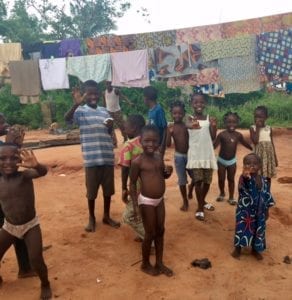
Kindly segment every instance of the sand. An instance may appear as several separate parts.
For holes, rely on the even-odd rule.
[[[134,263],[140,260],[140,244],[133,241],[135,234],[126,224],[119,229],[113,229],[101,223],[103,205],[101,195],[97,198],[97,232],[85,234],[84,227],[87,221],[87,212],[83,171],[80,145],[35,150],[36,157],[51,168],[46,177],[35,180],[36,204],[43,234],[44,246],[53,246],[44,253],[55,298],[66,299],[292,299],[292,266],[283,262],[283,256],[292,255],[292,184],[279,184],[275,178],[272,183],[272,189],[277,205],[270,210],[270,218],[267,225],[267,249],[264,253],[264,260],[260,262],[246,252],[239,261],[234,259],[230,255],[233,243],[235,207],[230,206],[227,202],[216,203],[215,199],[218,194],[216,173],[207,200],[216,206],[215,212],[206,212],[206,222],[195,221],[194,212],[197,206],[196,200],[191,200],[189,212],[180,212],[181,198],[178,190],[176,173],[167,180],[166,203],[166,228],[164,262],[175,271],[175,277],[169,278],[162,275],[154,278],[141,272],[139,263]],[[14,299],[30,300],[39,298],[39,282],[37,278],[17,280],[17,264],[12,246],[5,256],[1,269],[4,284],[0,291],[0,299]],[[292,176],[292,133],[288,130],[277,130],[275,140],[279,160],[278,177]],[[116,192],[112,201],[112,217],[120,220],[124,206],[121,200],[121,189],[120,170],[117,166],[115,171]],[[190,266],[191,260],[208,257],[212,264],[212,268],[204,270]],[[25,139],[37,139],[48,135],[43,131],[34,131],[27,134]],[[242,157],[249,151],[239,145],[238,154],[239,163],[237,178],[240,172]],[[166,152],[166,163],[173,164],[173,147]],[[115,152],[117,157],[119,149]],[[246,136],[248,131],[243,131]]]

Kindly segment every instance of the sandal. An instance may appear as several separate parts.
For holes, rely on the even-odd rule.
[[[208,203],[204,204],[204,207],[206,210],[213,211],[215,210],[215,208],[211,203]]]
[[[237,204],[237,201],[234,199],[228,199],[227,201],[230,205],[234,205],[233,206]]]
[[[200,221],[204,221],[204,212],[199,211],[195,213],[195,218],[199,220]]]
[[[217,203],[218,202],[220,202],[224,201],[224,196],[220,195],[216,198]]]

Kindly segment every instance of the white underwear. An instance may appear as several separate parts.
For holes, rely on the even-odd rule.
[[[155,206],[155,207],[159,205],[159,204],[163,199],[163,197],[159,198],[160,199],[155,199],[143,196],[142,194],[139,194],[138,199],[138,205],[143,205],[141,204],[148,205]]]
[[[35,216],[32,220],[24,224],[20,225],[14,225],[10,223],[5,219],[4,222],[2,229],[9,233],[11,235],[18,238],[19,239],[23,239],[24,235],[31,229],[36,226],[39,225],[39,221],[37,216]]]

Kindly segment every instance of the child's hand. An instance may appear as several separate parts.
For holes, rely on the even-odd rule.
[[[171,135],[173,132],[174,128],[174,124],[172,121],[170,124],[169,122],[167,129],[168,127],[168,131]]]
[[[80,89],[76,87],[74,87],[72,91],[72,96],[75,104],[80,105],[84,100],[86,96],[86,93],[82,95],[81,94]]]
[[[210,117],[210,126],[212,127],[216,127],[217,126],[217,122],[216,118],[212,117]]]
[[[171,175],[173,171],[173,167],[169,165],[167,166],[165,166],[164,169],[164,176],[167,178],[169,178]]]
[[[22,162],[18,164],[18,166],[26,168],[36,168],[38,166],[38,162],[32,150],[28,151],[29,150],[21,150],[20,154],[22,161]]]
[[[199,129],[201,128],[199,122],[196,117],[190,115],[189,117],[188,115],[188,119],[191,124],[191,128],[194,129]]]
[[[246,178],[251,178],[250,171],[250,165],[247,165],[247,164],[243,166],[243,169],[242,176]]]
[[[113,119],[111,118],[106,118],[103,123],[104,123],[104,125],[108,128],[112,128],[113,126]]]
[[[128,202],[128,197],[129,193],[127,189],[124,189],[122,192],[122,200],[126,205]]]

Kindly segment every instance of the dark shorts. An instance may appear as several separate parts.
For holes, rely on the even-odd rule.
[[[87,198],[91,200],[92,200],[96,199],[98,192],[99,187],[101,184],[103,192],[103,196],[108,197],[112,196],[115,192],[114,187],[114,166],[95,166],[93,167],[86,167],[85,170],[85,177],[87,193]]]
[[[192,169],[193,173],[193,179],[195,183],[201,181],[207,184],[211,184],[212,180],[213,169],[207,169],[199,168],[197,169]]]

